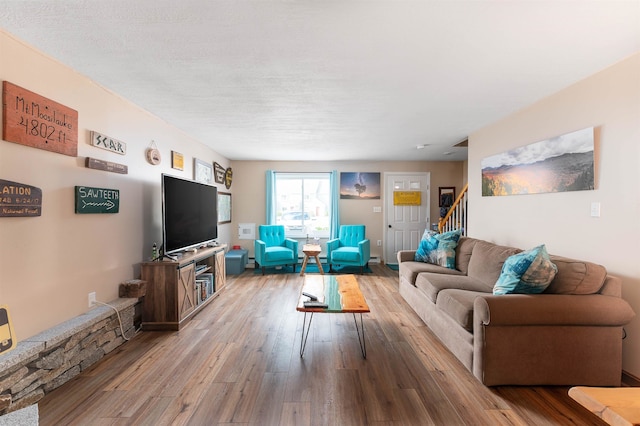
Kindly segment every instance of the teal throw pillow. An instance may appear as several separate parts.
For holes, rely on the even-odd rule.
[[[557,272],[557,266],[550,259],[544,244],[531,249],[511,256],[504,262],[501,273],[493,289],[493,294],[497,295],[512,294],[535,294],[542,293],[548,286],[554,278]]]
[[[455,251],[459,239],[461,235],[461,230],[456,230],[440,234],[433,231],[426,230],[423,236],[415,255],[415,261],[425,262],[442,266],[451,269],[455,269]]]

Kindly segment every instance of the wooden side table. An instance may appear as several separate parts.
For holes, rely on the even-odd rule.
[[[310,257],[314,257],[318,268],[319,272],[324,275],[324,272],[321,263],[319,259],[319,255],[321,252],[321,246],[314,244],[304,244],[303,247],[304,258],[300,274],[300,277],[304,275],[307,264]]]
[[[615,388],[587,387],[577,386],[569,389],[569,396],[590,411],[611,425],[621,426],[626,425],[640,425],[640,387],[621,387]]]

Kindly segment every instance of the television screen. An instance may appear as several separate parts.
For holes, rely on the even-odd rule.
[[[164,253],[169,254],[207,244],[217,238],[217,190],[215,186],[163,174],[162,178],[163,212],[163,235]]]

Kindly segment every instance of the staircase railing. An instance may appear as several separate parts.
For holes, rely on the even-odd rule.
[[[438,230],[440,233],[460,229],[462,230],[462,235],[467,235],[467,208],[468,186],[468,182],[464,187],[447,213],[444,217],[440,219],[438,226]]]

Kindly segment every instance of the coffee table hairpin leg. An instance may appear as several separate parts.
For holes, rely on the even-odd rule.
[[[360,330],[358,327],[358,323],[356,319],[356,315],[357,314],[353,313],[354,322],[355,324],[361,350],[363,357],[363,359],[366,359],[366,350],[365,333],[364,329],[362,313],[360,313]],[[361,336],[362,333],[362,338]]]
[[[308,324],[306,322],[307,312],[304,312],[302,335],[300,351],[300,356],[302,359],[304,352],[304,350],[306,346],[307,340],[311,325],[311,321],[313,317],[313,312],[311,312],[310,318]],[[306,329],[305,331],[305,327],[306,325]]]
[[[364,329],[362,313],[360,315],[360,327],[358,324],[355,313],[353,313],[354,322],[355,324],[360,346],[363,359],[366,359],[366,348],[365,333]],[[304,312],[303,326],[301,342],[300,351],[300,357],[303,357],[304,351],[306,347],[307,340],[311,325],[311,321],[313,317],[313,312],[311,312],[310,318],[308,324],[306,321],[307,312]]]

